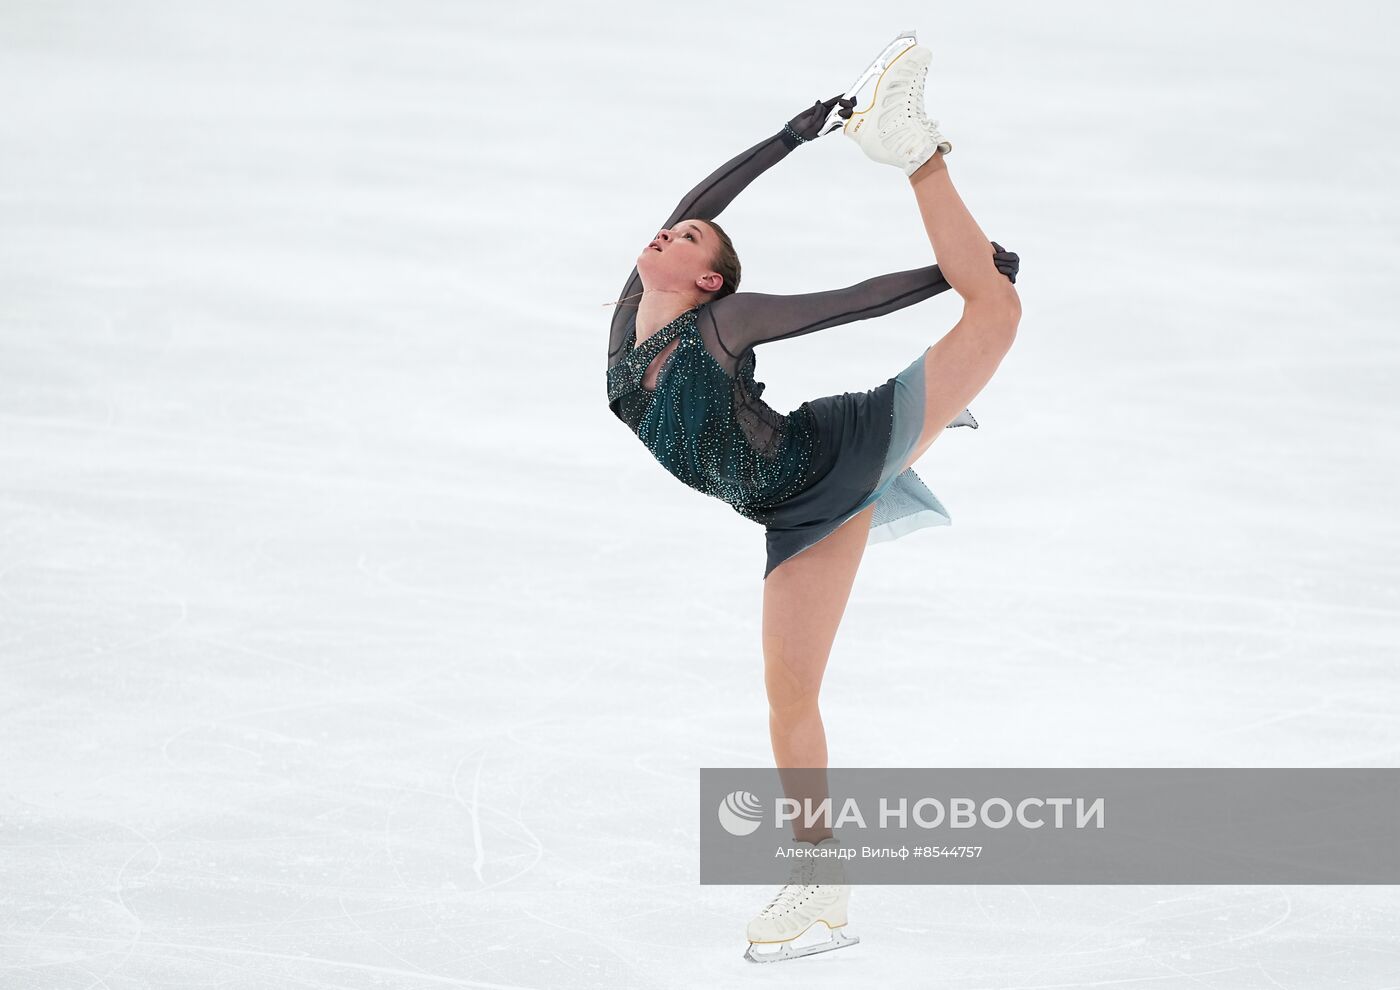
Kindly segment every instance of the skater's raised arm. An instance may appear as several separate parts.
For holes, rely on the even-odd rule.
[[[786,123],[783,128],[732,158],[709,175],[683,197],[661,226],[666,229],[684,219],[711,220],[718,216],[738,195],[760,175],[787,156],[798,145],[814,139],[839,100],[839,96],[814,103]],[[634,266],[619,296],[619,303],[614,310],[610,332],[609,357],[610,366],[624,344],[635,322],[636,311],[634,306],[623,300],[642,291],[639,273]]]
[[[715,324],[716,337],[723,348],[737,358],[745,349],[761,343],[798,336],[839,325],[880,316],[909,306],[949,289],[949,285],[936,265],[877,276],[841,289],[791,295],[739,292],[715,301],[705,309]],[[998,270],[1014,283],[1019,266],[1019,257],[993,243],[994,261]]]
[[[785,131],[780,131],[759,142],[723,164],[683,197],[661,226],[667,228],[684,219],[713,220],[757,177],[787,156],[797,143],[789,138]]]
[[[759,142],[722,165],[685,195],[662,224],[662,228],[668,228],[684,219],[710,220],[716,217],[755,179],[787,155],[798,143],[785,129]],[[609,364],[622,348],[631,332],[636,319],[636,307],[626,298],[642,291],[639,271],[634,267],[619,296],[619,304],[614,309],[609,340]]]
[[[821,127],[838,101],[840,96],[823,101],[817,101],[784,124],[783,128],[723,164],[682,198],[662,227],[668,227],[686,218],[706,220],[714,219],[755,179],[785,157],[800,144],[815,139]]]

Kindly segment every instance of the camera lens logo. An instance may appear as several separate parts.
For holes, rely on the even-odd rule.
[[[726,831],[735,836],[745,836],[755,831],[761,823],[762,807],[758,798],[748,791],[735,791],[727,795],[720,803],[718,809],[719,821]]]

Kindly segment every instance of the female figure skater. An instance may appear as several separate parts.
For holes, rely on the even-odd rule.
[[[977,425],[966,406],[990,380],[1015,338],[1021,309],[1014,283],[1020,258],[987,240],[953,186],[944,158],[952,147],[924,111],[923,86],[931,56],[910,34],[879,75],[869,108],[857,112],[854,99],[834,97],[798,114],[778,132],[731,159],[686,195],[638,258],[612,317],[607,381],[609,406],[672,475],[766,527],[762,639],[772,747],[778,768],[825,768],[829,757],[817,697],[825,668],[866,544],[950,521],[945,510],[910,467],[948,427]],[[741,268],[729,237],[713,220],[749,183],[800,145],[818,137],[837,103],[843,132],[876,162],[901,168],[908,178],[938,264],[879,276],[842,289],[794,295],[737,292]],[[906,307],[952,287],[964,301],[956,326],[896,375],[870,391],[820,397],[783,416],[759,399],[764,385],[754,379],[754,346],[872,317]],[[850,889],[840,872],[813,874],[810,857],[748,928],[749,958],[798,956],[858,941],[842,934]],[[794,940],[821,921],[831,933],[828,941],[797,951]],[[837,842],[829,829],[797,829],[793,841],[827,845]]]

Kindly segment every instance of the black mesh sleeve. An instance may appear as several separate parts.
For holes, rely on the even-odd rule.
[[[784,131],[780,131],[749,148],[722,165],[684,196],[661,226],[667,228],[681,220],[690,218],[708,220],[716,217],[755,179],[789,154],[797,142]],[[642,292],[640,275],[634,266],[621,292],[611,320],[608,359],[609,368],[615,363],[635,324],[637,300],[625,298]]]
[[[794,295],[740,292],[715,301],[709,306],[720,346],[736,360],[747,349],[758,344],[800,335],[855,321],[877,317],[914,304],[951,288],[936,264],[915,269],[877,276],[845,288]]]

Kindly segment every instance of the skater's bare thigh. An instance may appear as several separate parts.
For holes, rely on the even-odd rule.
[[[763,638],[766,686],[771,707],[778,713],[813,703],[819,690],[826,664],[867,543],[874,505],[852,517],[818,543],[789,558],[773,570],[764,581],[763,616]]]
[[[924,419],[918,439],[901,468],[909,468],[942,435],[946,428],[972,401],[991,379],[1015,338],[1020,309],[1016,293],[1012,290],[1004,295],[965,302],[962,317],[951,331],[925,352],[923,362],[925,388]]]

